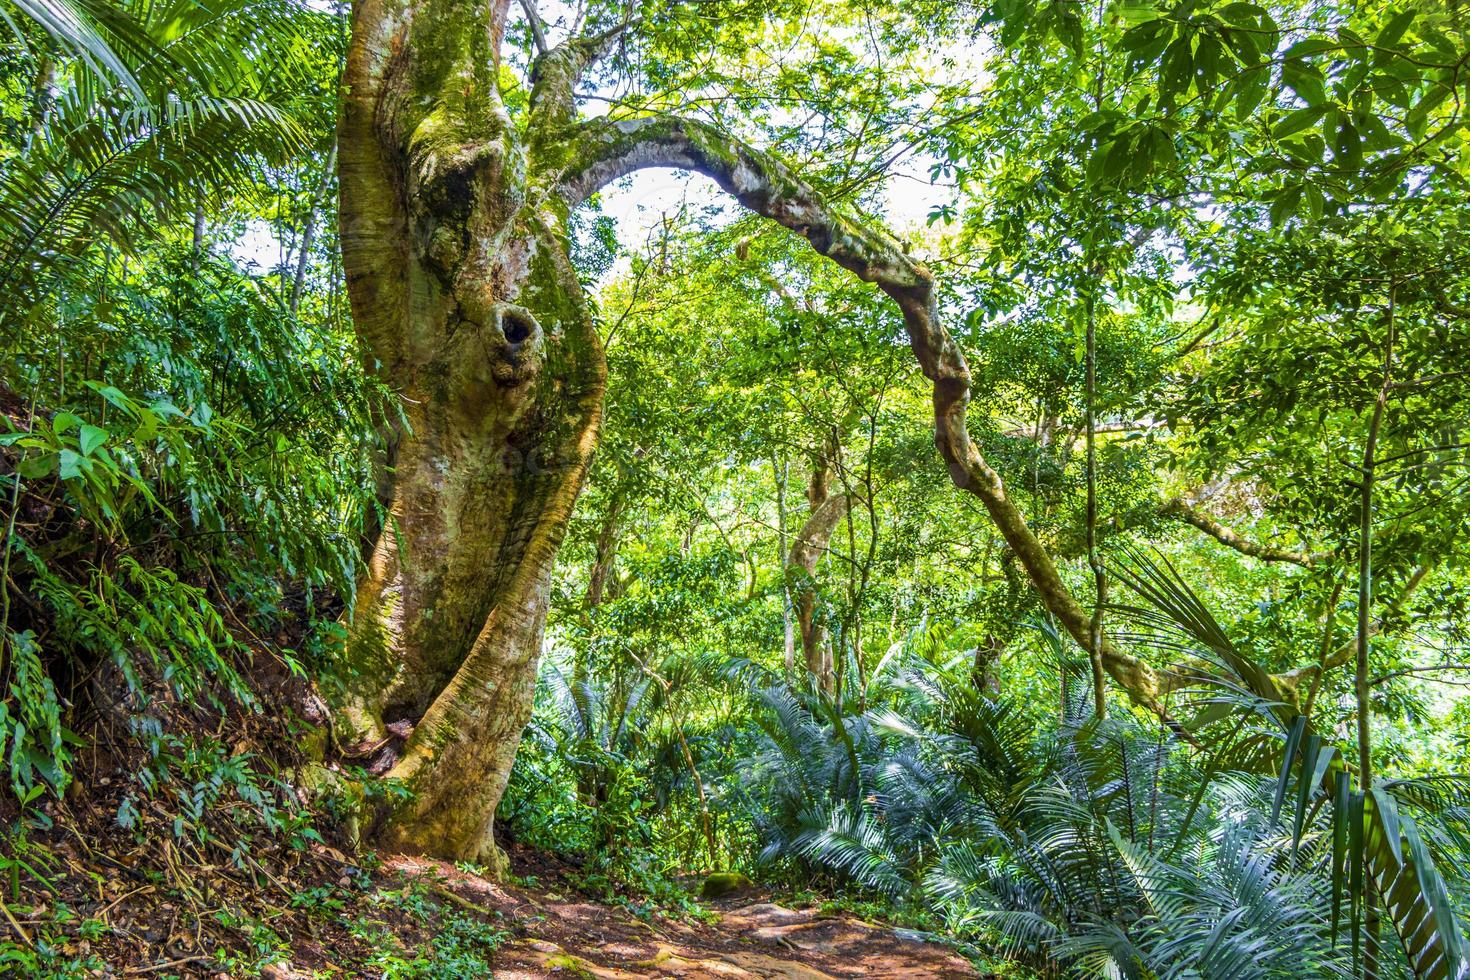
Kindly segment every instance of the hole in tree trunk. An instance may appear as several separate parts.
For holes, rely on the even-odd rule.
[[[503,314],[502,323],[502,328],[505,339],[512,345],[519,345],[529,338],[536,326],[534,320],[527,314],[514,310],[508,310]]]

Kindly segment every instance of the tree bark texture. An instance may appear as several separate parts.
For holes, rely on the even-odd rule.
[[[510,124],[498,92],[498,49],[506,15],[504,2],[361,0],[354,10],[339,139],[343,259],[363,357],[399,395],[401,410],[387,482],[388,517],[361,579],[349,627],[348,656],[358,675],[343,717],[365,738],[381,739],[389,722],[409,722],[413,730],[388,776],[402,779],[415,792],[413,803],[392,815],[383,832],[385,845],[495,864],[492,819],[531,708],[552,564],[595,446],[605,379],[603,352],[569,254],[565,205],[534,178],[541,161]]]

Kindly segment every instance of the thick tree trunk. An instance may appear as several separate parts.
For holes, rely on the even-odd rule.
[[[356,5],[339,142],[343,261],[364,357],[399,395],[403,411],[385,489],[390,513],[360,584],[349,627],[348,658],[358,674],[342,715],[363,738],[383,739],[387,725],[404,721],[411,732],[390,772],[415,792],[411,803],[390,816],[381,835],[388,846],[495,864],[492,818],[530,711],[553,562],[591,457],[601,410],[606,365],[569,253],[564,208],[543,200],[529,206],[528,160],[500,106],[495,53],[505,14],[503,3],[432,9],[393,0],[364,0]]]

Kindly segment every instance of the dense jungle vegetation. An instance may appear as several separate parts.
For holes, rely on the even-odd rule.
[[[1470,971],[1470,187],[1470,10],[1457,0],[232,0],[0,0],[0,826],[0,975],[483,977],[541,949],[540,976],[861,976],[863,972],[691,972],[613,952],[545,953],[533,929],[567,893],[665,928],[722,929],[709,903],[744,894],[879,922],[954,950],[987,977],[1465,977]],[[537,902],[488,907],[503,886]]]

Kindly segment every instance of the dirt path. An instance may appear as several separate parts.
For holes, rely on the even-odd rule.
[[[515,924],[518,935],[499,950],[494,965],[498,980],[581,977],[614,980],[672,977],[718,980],[830,980],[837,978],[900,978],[907,980],[955,980],[980,976],[967,961],[941,946],[850,918],[822,916],[811,910],[794,910],[751,899],[717,907],[718,923],[643,922],[623,909],[595,903],[556,890],[542,891],[494,883],[440,862],[415,858],[395,858],[388,867],[414,876],[424,875],[441,880],[448,891],[479,908],[493,910]]]

